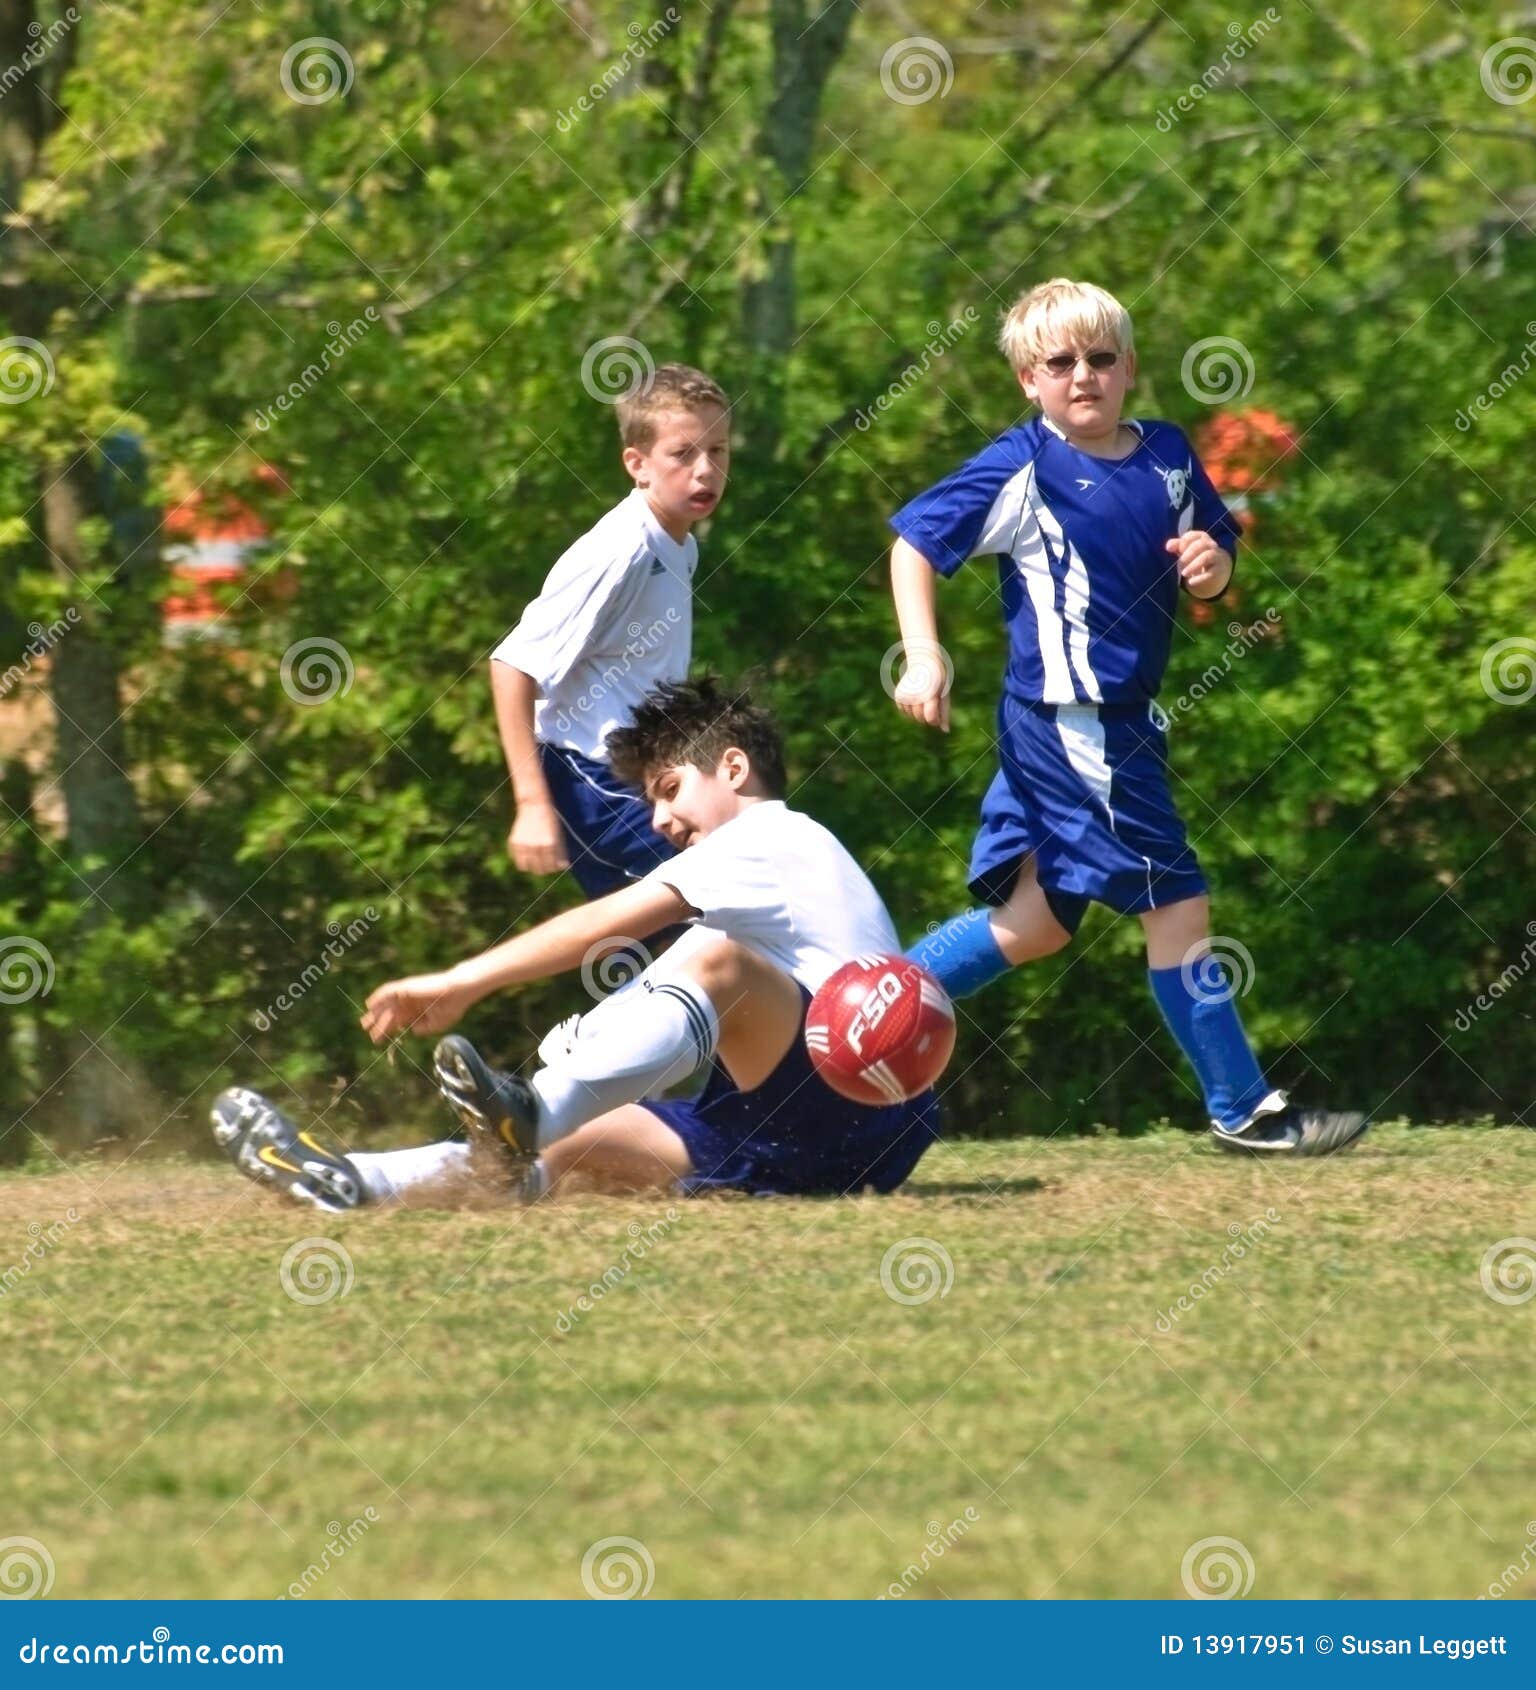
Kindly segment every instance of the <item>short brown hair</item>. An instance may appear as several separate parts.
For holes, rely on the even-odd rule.
[[[698,369],[679,363],[662,364],[615,403],[622,445],[646,451],[654,442],[660,420],[667,413],[680,411],[695,413],[709,406],[717,406],[728,413],[731,407],[725,392],[713,379]]]
[[[657,770],[690,763],[712,774],[727,751],[735,747],[746,752],[754,775],[771,798],[782,798],[787,787],[782,736],[770,711],[753,703],[746,690],[705,672],[691,681],[661,684],[640,703],[629,726],[610,731],[605,742],[610,764],[618,778],[642,789]]]

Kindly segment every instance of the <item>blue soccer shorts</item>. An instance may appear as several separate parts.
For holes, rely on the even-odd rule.
[[[870,1189],[885,1194],[905,1182],[938,1132],[939,1106],[931,1090],[903,1104],[872,1107],[849,1102],[829,1087],[814,1070],[803,1038],[804,1016],[812,997],[802,986],[802,1022],[786,1054],[762,1085],[750,1091],[739,1090],[717,1059],[703,1092],[695,1099],[647,1100],[642,1105],[682,1138],[694,1170],[681,1186],[688,1195],[729,1188],[753,1194],[845,1195]]]
[[[625,887],[676,854],[675,847],[651,826],[652,809],[639,790],[617,779],[611,769],[572,750],[540,742],[540,761],[555,809],[564,827],[571,872],[588,898],[597,898]]]
[[[1039,882],[1056,917],[1069,932],[1075,931],[1090,900],[1124,913],[1138,914],[1205,893],[1207,885],[1169,792],[1165,726],[1156,705],[1052,705],[1024,703],[1005,694],[999,709],[999,769],[984,799],[968,875],[971,893],[986,905],[1006,903],[1026,855],[1034,853]]]

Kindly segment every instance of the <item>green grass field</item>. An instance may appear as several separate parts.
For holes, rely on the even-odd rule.
[[[37,1539],[53,1562],[53,1596],[582,1596],[584,1580],[639,1578],[655,1597],[757,1596],[938,1597],[1181,1596],[1185,1576],[1220,1581],[1225,1537],[1228,1563],[1253,1596],[1476,1596],[1521,1559],[1536,1508],[1530,1487],[1536,1302],[1516,1245],[1485,1289],[1484,1254],[1499,1241],[1536,1237],[1536,1139],[1528,1130],[1381,1128],[1348,1158],[1276,1168],[1216,1156],[1191,1137],[943,1146],[905,1194],[884,1200],[677,1203],[571,1198],[536,1209],[314,1216],[262,1196],[221,1165],[80,1163],[73,1172],[0,1180],[7,1475],[4,1533]],[[297,1302],[283,1287],[284,1252],[305,1236],[325,1236],[342,1279],[328,1302]],[[287,1277],[302,1297],[325,1295],[320,1256],[304,1256]],[[1508,1593],[1536,1595],[1535,1566]]]

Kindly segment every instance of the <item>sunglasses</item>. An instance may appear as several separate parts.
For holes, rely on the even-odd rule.
[[[1074,373],[1079,360],[1077,356],[1061,352],[1043,360],[1040,367],[1053,377],[1063,377]],[[1102,372],[1113,368],[1119,360],[1120,353],[1110,350],[1099,350],[1083,355],[1083,359],[1092,370]]]

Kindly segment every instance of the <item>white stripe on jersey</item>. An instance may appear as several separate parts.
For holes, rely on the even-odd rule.
[[[1087,620],[1089,584],[1086,568],[1080,555],[1065,536],[1057,519],[1044,502],[1037,498],[1032,501],[1037,511],[1040,526],[1059,552],[1065,556],[1066,568],[1063,593],[1065,628],[1071,651],[1071,664],[1089,699],[1094,702],[1103,702],[1102,689],[1090,665]],[[1057,628],[1061,629],[1062,619],[1057,617]]]
[[[1058,520],[1039,496],[1035,462],[1031,461],[1004,485],[987,516],[977,552],[998,551],[1010,556],[1019,572],[1033,610],[1044,681],[1041,697],[1046,703],[1069,704],[1079,702],[1074,670],[1090,700],[1102,702],[1102,689],[1090,663],[1087,619],[1090,590],[1088,575],[1080,554],[1065,537]],[[1062,612],[1056,608],[1056,581],[1051,571],[1049,542],[1066,560]]]
[[[1055,609],[1055,584],[1034,501],[1035,466],[1032,460],[1003,486],[984,523],[978,551],[996,550],[1010,557],[1019,572],[1033,609],[1044,680],[1042,696],[1046,702],[1064,702],[1076,699],[1059,616]]]

